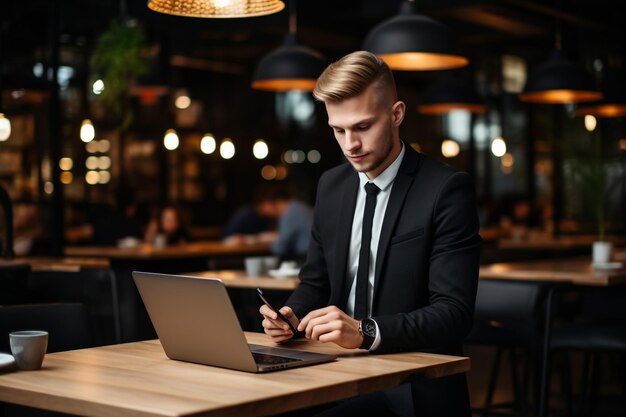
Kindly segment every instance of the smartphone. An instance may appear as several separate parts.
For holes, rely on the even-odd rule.
[[[286,323],[288,325],[294,336],[298,334],[297,330],[291,322],[279,312],[279,310],[274,307],[265,297],[262,290],[259,288],[257,288],[257,292],[259,296],[265,305],[267,306],[273,311],[277,313],[279,319]]]

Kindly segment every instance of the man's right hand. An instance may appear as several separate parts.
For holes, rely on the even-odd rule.
[[[266,334],[270,336],[274,342],[279,343],[289,340],[294,336],[288,325],[278,318],[278,314],[265,305],[261,305],[259,312],[264,316],[264,320],[262,321],[262,325]],[[291,308],[287,306],[285,306],[280,309],[280,313],[295,326],[296,328],[299,322]]]

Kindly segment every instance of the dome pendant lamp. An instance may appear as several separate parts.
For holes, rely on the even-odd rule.
[[[622,117],[626,116],[626,80],[623,73],[619,75],[610,72],[605,78],[602,88],[603,97],[600,101],[591,103],[586,103],[575,111],[575,114],[579,116],[590,115],[602,118],[609,118]]]
[[[318,77],[326,66],[325,58],[318,52],[305,46],[298,45],[296,37],[297,30],[296,25],[295,0],[291,0],[289,26],[290,32],[286,37],[282,45],[261,59],[255,70],[251,86],[254,89],[275,92],[282,92],[295,90],[304,91],[313,91]]]
[[[441,115],[449,112],[453,110],[465,110],[475,114],[481,114],[486,112],[486,106],[481,101],[469,82],[449,76],[438,79],[425,90],[418,106],[418,112],[422,114],[431,115]]]
[[[277,0],[149,0],[147,5],[151,10],[166,14],[188,17],[211,18],[237,18],[261,16],[276,13],[280,11],[284,8],[284,2]]]
[[[556,104],[595,101],[602,98],[602,93],[595,88],[592,77],[587,71],[562,56],[560,35],[557,30],[555,49],[550,59],[542,63],[531,71],[523,91],[520,95],[520,101],[533,103]]]
[[[463,67],[469,63],[468,59],[452,52],[452,37],[447,26],[433,19],[415,12],[415,4],[413,0],[407,0],[401,4],[399,14],[375,26],[367,35],[362,48],[381,57],[393,70],[414,71],[439,70]]]

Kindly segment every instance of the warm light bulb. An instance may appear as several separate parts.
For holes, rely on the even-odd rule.
[[[592,115],[585,115],[584,119],[584,123],[586,130],[590,132],[594,131],[597,125],[597,119]]]
[[[72,169],[73,165],[73,161],[72,158],[68,157],[64,157],[60,159],[59,164],[60,169],[64,171],[68,171]]]
[[[105,86],[103,81],[100,78],[93,83],[92,88],[93,93],[97,95],[101,94],[104,90]]]
[[[513,155],[509,153],[506,153],[502,156],[501,161],[501,165],[504,167],[508,168],[512,168],[514,164],[514,160]]]
[[[6,141],[9,137],[11,133],[11,127],[10,120],[3,115],[5,114],[0,113],[0,142],[2,141]]]
[[[496,137],[492,142],[491,146],[491,150],[494,156],[498,157],[502,157],[506,152],[507,149],[506,144],[503,138],[499,137]]]
[[[98,160],[98,168],[102,170],[108,170],[111,166],[111,158],[107,156],[100,156]]]
[[[234,144],[231,139],[227,138],[221,143],[220,148],[220,155],[225,159],[232,159],[235,154],[235,148]]]
[[[455,141],[450,139],[447,139],[442,142],[441,147],[441,151],[443,156],[447,158],[451,158],[456,156],[459,154],[460,150],[459,144]]]
[[[262,168],[261,172],[261,176],[266,180],[274,180],[276,177],[276,170],[274,166],[270,165],[267,165]]]
[[[258,159],[263,159],[267,157],[269,153],[269,149],[267,144],[266,143],[266,142],[261,139],[258,139],[253,146],[253,155]]]
[[[164,139],[164,147],[168,150],[174,150],[178,148],[179,144],[179,138],[175,130],[173,129],[168,129],[165,134]]]
[[[321,159],[321,153],[318,151],[314,149],[312,150],[310,150],[307,154],[307,158],[309,162],[314,164],[319,162]]]
[[[176,98],[175,103],[176,108],[183,110],[189,108],[191,104],[191,100],[188,96],[184,95],[181,95]]]
[[[95,129],[92,123],[89,119],[84,119],[81,125],[80,134],[80,138],[84,143],[91,142],[95,137]]]
[[[216,149],[216,141],[213,135],[209,134],[206,134],[202,137],[200,145],[201,151],[205,154],[212,154]]]
[[[88,170],[85,176],[85,181],[90,185],[94,185],[98,183],[100,179],[100,175],[99,172],[90,170],[89,172]]]

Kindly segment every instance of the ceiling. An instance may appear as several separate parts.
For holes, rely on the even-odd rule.
[[[49,63],[53,47],[54,23],[58,24],[57,38],[62,62],[81,60],[85,63],[98,35],[107,28],[109,21],[125,13],[141,22],[146,28],[151,42],[159,47],[154,52],[167,67],[202,74],[209,72],[236,74],[249,77],[260,58],[279,45],[287,32],[290,4],[282,12],[264,17],[240,19],[203,19],[178,17],[160,14],[147,9],[146,0],[80,0],[5,0],[1,17],[0,62],[4,88],[14,88],[32,73],[32,67],[35,62]],[[614,10],[614,2],[607,0],[577,0],[549,2],[538,0],[417,0],[418,10],[448,25],[457,36],[459,50],[473,62],[506,53],[518,55],[532,62],[544,59],[550,53],[558,25],[563,38],[563,48],[578,60],[599,58],[616,66],[621,66],[626,55],[622,40],[626,31],[619,13]],[[321,52],[331,61],[348,52],[359,49],[364,36],[373,26],[396,13],[401,0],[301,0],[296,4],[299,42]]]

